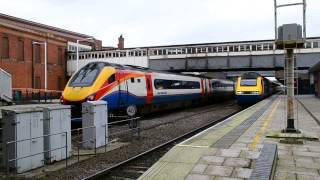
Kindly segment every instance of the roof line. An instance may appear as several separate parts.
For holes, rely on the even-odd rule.
[[[47,29],[59,32],[73,35],[83,37],[94,37],[92,36],[67,30],[60,28],[55,27],[43,24],[28,20],[12,16],[0,13],[0,18],[1,18],[5,19],[22,23]]]

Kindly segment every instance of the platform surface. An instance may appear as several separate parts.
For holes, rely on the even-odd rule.
[[[277,144],[277,157],[274,163],[274,179],[279,180],[285,179],[296,180],[307,180],[311,179],[320,180],[320,143],[316,139],[320,137],[320,104],[320,100],[312,95],[302,95],[297,97],[298,101],[295,102],[295,127],[301,131],[304,138],[300,135],[287,135],[290,136],[297,136],[302,144],[288,144],[279,141],[282,139],[277,137],[280,133],[286,126],[286,100],[285,96],[276,96],[266,99],[247,109],[229,118],[225,121],[175,146],[138,179],[142,180],[149,179],[155,180],[166,179],[181,180],[179,179],[196,180],[204,180],[223,179],[228,180],[249,179],[256,165],[257,159],[260,157],[261,151],[265,144]],[[309,112],[304,109],[307,108]]]

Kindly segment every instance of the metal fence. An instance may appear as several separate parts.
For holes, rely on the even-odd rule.
[[[13,88],[13,100],[16,104],[28,102],[32,101],[39,102],[52,102],[52,100],[56,99],[60,99],[62,91],[50,90],[39,89],[25,88]]]
[[[136,117],[134,118],[130,118],[108,123],[109,124],[104,125],[106,132],[104,136],[105,141],[104,145],[97,148],[96,145],[96,139],[97,138],[93,137],[84,141],[82,135],[83,137],[83,131],[87,129],[92,129],[94,133],[96,129],[96,126],[85,127],[74,129],[69,132],[65,132],[50,134],[45,135],[41,136],[10,141],[6,142],[2,142],[2,146],[4,146],[2,150],[2,154],[4,165],[4,170],[8,177],[10,175],[15,175],[19,173],[17,167],[19,166],[18,161],[23,159],[30,158],[36,156],[43,155],[42,162],[41,166],[36,167],[25,170],[28,171],[40,168],[44,168],[52,163],[50,157],[48,159],[45,154],[51,152],[58,150],[64,151],[65,157],[60,159],[65,161],[65,167],[67,170],[68,164],[68,158],[72,157],[77,158],[77,162],[80,162],[80,157],[83,155],[79,152],[83,149],[83,143],[90,142],[94,144],[93,152],[85,155],[94,155],[94,156],[98,154],[98,149],[103,153],[107,153],[107,148],[109,144],[114,142],[118,138],[124,135],[132,138],[133,139],[140,139],[140,117]],[[23,156],[17,156],[17,146],[19,143],[28,142],[32,145],[32,142],[37,140],[44,141],[45,137],[49,138],[58,135],[65,135],[65,139],[60,147],[50,148],[45,148],[45,147],[37,152]],[[114,126],[119,123],[128,123],[128,129],[127,129],[113,133],[108,133],[109,131],[107,129],[112,126]],[[68,147],[68,133],[71,133],[71,147]],[[68,157],[68,149],[73,151],[70,157]],[[3,130],[0,126],[0,135]],[[14,151],[9,152],[10,148],[12,151],[12,147]],[[0,142],[0,149],[1,147],[1,140]],[[43,141],[43,145],[45,144]]]
[[[97,148],[96,143],[97,141],[95,137],[87,139],[88,140],[83,140],[83,131],[89,129],[93,130],[93,134],[95,134],[96,130],[96,126],[91,126],[79,128],[71,130],[72,138],[72,143],[76,150],[77,161],[80,162],[80,156],[83,156],[80,152],[81,148],[83,148],[83,144],[89,142],[93,143],[94,144],[93,153],[87,153],[83,155],[96,155],[97,153],[97,149],[101,149],[104,148],[104,153],[108,152],[107,151],[107,146],[111,143],[115,141],[113,140],[123,135],[129,135],[130,133],[131,138],[139,139],[140,137],[140,117],[134,117],[136,118],[131,118],[117,121],[111,122],[103,126],[105,129],[104,139],[105,143],[104,145]],[[128,123],[128,129],[126,130],[120,131],[115,133],[109,134],[108,127],[114,126],[120,123]],[[126,117],[128,116],[116,116],[118,117]],[[79,119],[78,117],[77,120]]]

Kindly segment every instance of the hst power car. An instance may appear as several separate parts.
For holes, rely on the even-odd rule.
[[[276,91],[277,84],[271,81],[257,73],[253,72],[245,72],[247,73],[243,73],[240,77],[238,77],[236,85],[236,91],[235,93],[238,104],[242,105],[246,105],[253,104],[263,99],[264,98],[269,96],[275,93]]]

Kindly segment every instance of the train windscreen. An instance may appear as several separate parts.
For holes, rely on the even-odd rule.
[[[257,84],[257,80],[255,79],[241,79],[240,84],[242,86],[256,86]]]
[[[88,64],[79,70],[77,73],[72,79],[69,84],[70,87],[86,87],[91,86],[102,69],[105,65],[105,63],[92,63]]]

